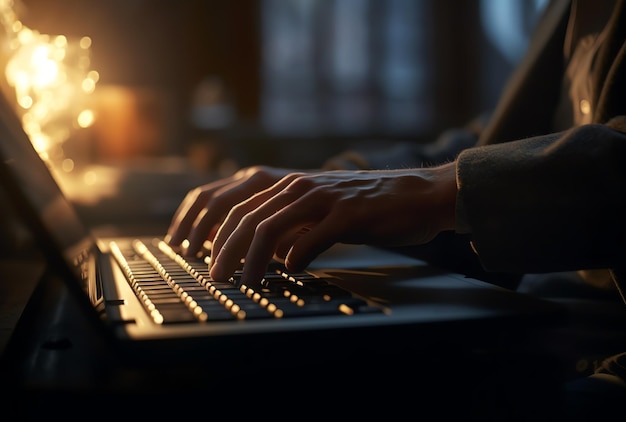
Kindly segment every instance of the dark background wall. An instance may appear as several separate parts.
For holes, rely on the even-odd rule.
[[[296,161],[288,164],[308,166],[321,161],[326,155],[335,153],[351,143],[355,137],[408,137],[427,141],[444,128],[461,125],[480,112],[491,107],[512,66],[486,40],[480,19],[480,0],[421,0],[428,14],[423,25],[429,47],[424,63],[427,68],[428,98],[424,100],[429,110],[428,121],[410,133],[396,133],[379,130],[347,136],[329,131],[305,155],[294,152],[303,146],[303,139],[310,143],[310,133],[292,134],[286,137],[267,132],[260,121],[264,91],[262,75],[263,65],[262,10],[265,2],[250,0],[225,1],[119,0],[23,0],[20,14],[25,24],[43,33],[77,36],[89,35],[92,39],[92,64],[100,73],[99,87],[120,86],[145,92],[152,90],[161,93],[159,99],[144,100],[142,107],[146,108],[160,100],[160,108],[155,112],[163,133],[162,139],[155,139],[152,146],[125,150],[127,155],[189,154],[189,147],[198,136],[190,126],[189,115],[194,89],[208,75],[217,76],[228,90],[228,98],[236,110],[236,119],[229,132],[220,134],[236,144],[237,161],[242,165],[260,162],[284,165],[285,151],[293,150]],[[93,150],[93,160],[107,159],[121,153],[101,145]]]

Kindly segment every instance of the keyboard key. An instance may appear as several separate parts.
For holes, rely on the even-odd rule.
[[[188,259],[179,255],[166,244],[156,239],[153,244],[146,244],[136,239],[132,249],[123,251],[115,244],[111,243],[111,250],[126,275],[131,286],[155,322],[166,324],[174,323],[228,321],[240,319],[259,319],[301,317],[327,315],[350,315],[383,311],[354,296],[350,292],[326,280],[307,273],[288,274],[282,265],[274,262],[268,266],[268,271],[257,290],[239,286],[237,282],[241,274],[241,270],[236,271],[230,282],[217,282],[210,279],[206,257]]]

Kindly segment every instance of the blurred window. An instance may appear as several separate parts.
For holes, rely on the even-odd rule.
[[[265,130],[274,135],[353,136],[376,134],[395,135],[417,134],[428,131],[435,112],[446,109],[446,104],[433,104],[442,84],[437,81],[436,59],[446,47],[441,40],[442,31],[459,31],[458,28],[436,28],[432,25],[435,7],[443,8],[437,0],[290,0],[263,0],[261,9],[262,63],[261,121]],[[475,56],[479,69],[468,73],[468,79],[477,74],[486,75],[477,83],[488,84],[503,79],[525,50],[527,39],[537,16],[544,6],[546,0],[477,0],[469,3],[477,18],[468,30],[481,33],[481,39],[492,46],[489,54],[497,57]],[[477,102],[480,106],[498,97],[500,85],[481,90],[487,98]],[[455,13],[457,2],[453,1],[446,9],[446,13]],[[498,60],[505,65],[496,66],[493,60]]]

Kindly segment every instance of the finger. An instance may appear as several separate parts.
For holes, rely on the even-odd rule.
[[[218,225],[222,223],[226,216],[232,208],[266,189],[274,183],[274,176],[266,171],[259,170],[255,168],[250,168],[239,172],[232,176],[220,187],[215,189],[205,206],[206,209],[198,213],[194,222],[189,230],[188,235],[189,244],[187,250],[187,255],[195,255],[202,247],[207,239],[213,240],[218,230]],[[219,252],[220,245],[216,248]]]
[[[279,261],[284,262],[284,261],[292,246],[299,237],[310,230],[309,227],[304,227],[296,233],[289,236],[285,236],[277,246],[275,253],[273,258]]]
[[[277,253],[278,247],[285,248],[288,241],[299,239],[302,234],[307,232],[322,220],[326,212],[324,208],[311,207],[307,201],[297,201],[285,207],[268,217],[257,225],[246,255],[241,280],[242,284],[254,285],[262,278],[273,255]]]
[[[189,192],[179,206],[173,217],[167,232],[165,239],[171,246],[179,246],[186,237],[198,215],[205,206],[207,194],[203,193],[203,188],[199,187]]]
[[[192,228],[187,237],[188,242],[186,248],[183,252],[185,256],[195,256],[203,247],[205,241],[210,240],[212,231],[215,226],[216,210],[212,207],[207,207],[198,216]]]
[[[181,220],[180,227],[174,239],[180,243],[186,238],[189,242],[185,254],[193,256],[199,251],[212,232],[216,232],[216,226],[221,222],[233,206],[249,197],[257,190],[255,183],[246,183],[246,177],[237,174],[215,184],[209,189],[205,186],[199,194],[199,198],[193,203]]]
[[[185,197],[175,212],[165,237],[166,242],[174,246],[178,246],[185,240],[198,216],[207,205],[208,202],[215,192],[233,183],[238,177],[235,175],[191,190]]]
[[[247,250],[247,246],[254,235],[254,226],[246,222],[252,218],[248,215],[240,220],[238,230],[233,230],[227,239],[218,248],[214,242],[209,269],[211,278],[217,281],[226,281],[234,272],[240,265],[241,261],[245,255]]]
[[[231,234],[238,228],[245,216],[260,205],[263,204],[270,195],[269,193],[259,193],[232,208],[218,229],[213,242],[213,249],[211,257],[212,264],[216,262],[222,250],[224,245],[228,240]]]
[[[252,240],[250,248],[246,257],[241,279],[241,283],[249,286],[253,286],[259,282],[263,278],[269,263],[274,259],[283,262],[291,247],[297,239],[309,230],[308,224],[306,227],[299,227],[301,223],[294,222],[296,226],[290,231],[283,228],[282,235],[265,237],[262,233],[264,229],[258,229]]]
[[[213,253],[211,259],[210,274],[213,279],[223,281],[232,275],[235,269],[239,268],[242,258],[249,258],[248,249],[253,239],[257,235],[261,223],[272,215],[280,214],[280,210],[292,202],[295,197],[284,193],[274,195],[272,188],[256,195],[233,209],[228,216],[216,235]],[[276,245],[270,245],[267,249],[262,251],[255,259],[266,260],[266,265],[273,255]],[[280,235],[274,237],[279,241]],[[246,268],[247,263],[243,263]]]
[[[219,228],[213,241],[213,251],[211,259],[212,263],[215,263],[221,252],[225,242],[227,241],[233,231],[237,229],[242,219],[248,214],[263,207],[266,211],[258,211],[257,218],[264,218],[277,210],[291,201],[284,196],[277,201],[272,199],[288,185],[293,178],[298,176],[295,174],[284,178],[272,186],[255,194],[247,199],[241,202],[230,210]]]
[[[241,185],[235,182],[227,185],[215,192],[213,196],[208,202],[203,210],[197,216],[193,224],[188,233],[187,238],[189,242],[186,254],[193,257],[202,247],[206,240],[213,240],[217,227],[224,219],[226,215],[232,208],[236,204],[245,199],[248,195],[247,191],[241,188]]]
[[[314,225],[309,227],[306,231],[301,231],[299,236],[295,240],[285,257],[284,262],[285,267],[290,271],[297,272],[303,271],[309,264],[323,252],[331,247],[341,239],[345,230],[345,215],[340,219],[335,218],[333,214],[331,213]]]
[[[219,229],[213,244],[213,251],[210,262],[210,274],[213,279],[222,281],[231,276],[236,269],[240,267],[241,261],[246,255],[249,246],[254,236],[260,221],[275,213],[278,208],[272,207],[282,207],[282,204],[278,205],[276,200],[261,207],[255,207],[255,212],[249,212],[250,207],[257,203],[262,204],[266,195],[258,195],[257,197],[237,206],[229,214],[223,225]],[[267,251],[271,258],[274,249]]]

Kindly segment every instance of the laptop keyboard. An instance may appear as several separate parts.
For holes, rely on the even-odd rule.
[[[351,316],[357,314],[382,312],[381,308],[370,304],[361,298],[323,278],[306,273],[289,274],[277,264],[271,264],[259,288],[255,289],[243,285],[238,287],[238,281],[241,271],[237,271],[228,282],[219,282],[212,280],[208,272],[208,257],[198,258],[186,258],[176,252],[164,241],[158,239],[146,243],[136,238],[128,249],[123,249],[115,242],[111,242],[111,252],[123,270],[130,285],[155,323],[160,324],[185,323],[191,322],[208,323],[215,321],[246,320],[331,315]]]

